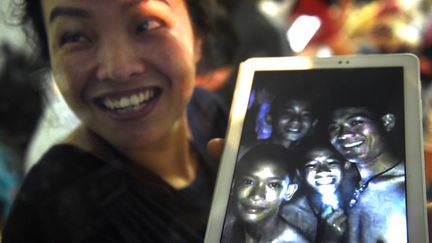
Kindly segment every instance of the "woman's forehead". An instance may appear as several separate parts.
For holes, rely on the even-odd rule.
[[[97,10],[103,10],[109,7],[115,7],[119,9],[125,10],[133,8],[139,5],[149,3],[147,4],[157,3],[161,3],[174,8],[179,7],[179,4],[184,4],[184,0],[41,0],[43,9],[44,9],[45,15],[50,14],[53,9],[57,7],[68,6],[75,7],[79,7],[89,9],[97,13]]]
[[[182,2],[185,0],[41,0],[41,2],[62,3],[82,3],[86,4],[95,3],[111,3],[115,2],[119,4],[121,6],[127,7],[146,2],[153,2],[151,1],[162,2],[168,4],[173,4],[177,2]]]
[[[185,5],[184,0],[100,0],[42,0],[42,7],[44,22],[48,30],[50,30],[49,26],[53,24],[58,19],[67,19],[67,21],[83,20],[87,21],[98,22],[99,24],[90,26],[96,26],[109,28],[114,24],[121,23],[121,21],[127,20],[131,17],[135,18],[142,17],[155,17],[173,27],[175,22],[185,27],[181,23],[190,22],[188,9]]]

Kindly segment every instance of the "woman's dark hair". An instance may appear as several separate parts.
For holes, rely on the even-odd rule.
[[[221,4],[216,0],[186,0],[187,7],[192,20],[192,23],[196,32],[203,38],[202,57],[198,65],[198,73],[205,73],[219,67],[228,66],[234,64],[238,42],[237,36],[233,25],[228,13],[228,7],[223,4]]]
[[[0,79],[4,87],[0,92],[0,142],[9,149],[18,160],[20,169],[21,171],[23,166],[21,163],[25,153],[28,148],[29,142],[36,128],[39,119],[43,112],[44,100],[42,89],[43,86],[41,81],[44,79],[43,73],[38,71],[37,65],[30,61],[24,52],[14,49],[7,44],[0,45],[0,55],[5,57],[4,65],[0,66]]]
[[[202,58],[198,66],[198,72],[206,72],[218,67],[232,64],[234,60],[237,40],[233,28],[224,8],[220,6],[216,0],[184,0],[187,6],[195,32],[203,38],[203,43]],[[21,24],[23,24],[25,32],[28,38],[32,43],[34,50],[38,50],[35,54],[48,64],[49,58],[48,41],[44,24],[41,0],[24,0],[20,3],[17,3],[17,7],[21,10],[19,18]]]
[[[37,59],[46,62],[48,65],[49,57],[48,44],[48,40],[44,24],[42,8],[40,0],[26,0],[16,4],[20,9],[18,18],[19,18],[21,24],[23,25],[25,34],[31,43],[33,50],[36,50],[35,54],[36,54]]]

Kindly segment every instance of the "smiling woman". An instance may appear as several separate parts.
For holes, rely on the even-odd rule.
[[[67,103],[83,124],[63,142],[50,149],[28,175],[17,197],[4,231],[3,242],[198,242],[203,240],[218,163],[212,160],[206,150],[207,142],[214,137],[223,137],[227,120],[224,108],[218,97],[193,87],[199,61],[207,57],[209,39],[215,34],[221,34],[215,26],[220,26],[216,21],[224,21],[213,1],[193,0],[50,0],[24,1],[25,14],[22,19],[33,27],[41,56],[49,63],[55,80]]]

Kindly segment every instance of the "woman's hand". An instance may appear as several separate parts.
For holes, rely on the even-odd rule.
[[[221,158],[224,146],[224,139],[222,138],[215,138],[211,140],[208,143],[207,147],[208,151],[212,157],[216,160],[220,160]]]
[[[430,243],[432,239],[432,202],[428,202],[427,207],[428,222],[429,238]]]

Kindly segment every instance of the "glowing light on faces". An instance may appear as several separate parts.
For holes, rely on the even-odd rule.
[[[382,140],[382,136],[379,131],[376,123],[367,115],[368,112],[360,108],[350,108],[339,110],[334,113],[332,121],[329,126],[329,133],[330,141],[337,150],[352,162],[357,162],[373,160],[382,152],[384,144]]]
[[[314,124],[314,118],[310,111],[309,103],[298,101],[289,101],[282,107],[277,116],[275,132],[277,136],[283,139],[290,141],[299,141],[310,131]]]
[[[406,242],[407,231],[405,230],[407,229],[406,224],[406,217],[401,214],[395,213],[388,216],[389,220],[388,219],[389,224],[386,228],[385,237],[386,240],[387,238],[387,242]],[[401,205],[402,208],[405,205]]]
[[[334,209],[340,208],[339,207],[339,200],[336,194],[331,190],[327,191],[329,192],[322,192],[322,203],[326,205],[330,206]]]
[[[237,205],[238,212],[240,217],[244,222],[251,223],[259,222],[277,213],[279,206],[283,200],[288,188],[290,182],[286,171],[271,163],[263,161],[263,163],[258,165],[253,165],[249,168],[245,170],[239,178],[236,189]]]
[[[325,148],[318,148],[311,151],[307,153],[307,161],[305,164],[303,172],[307,182],[311,187],[321,194],[323,203],[331,206],[337,209],[339,202],[338,198],[335,193],[342,180],[343,176],[343,163],[335,154],[335,152]]]

